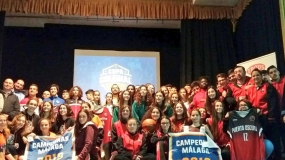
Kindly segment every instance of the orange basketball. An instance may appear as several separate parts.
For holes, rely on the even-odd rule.
[[[142,123],[142,129],[149,132],[153,132],[155,128],[156,124],[156,122],[152,119],[145,119]]]

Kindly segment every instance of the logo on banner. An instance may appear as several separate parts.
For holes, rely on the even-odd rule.
[[[260,64],[255,64],[249,67],[248,68],[246,72],[247,72],[247,74],[251,75],[251,73],[254,69],[258,68],[257,69],[261,70],[265,70],[266,67],[265,64],[259,63]]]
[[[170,139],[169,138],[170,143],[169,150],[169,159],[182,160],[220,160],[221,158],[221,153],[219,148],[211,138],[204,134],[196,132],[189,132],[187,133],[172,133]]]
[[[126,88],[127,86],[127,85],[131,84],[131,80],[132,76],[129,71],[129,69],[127,69],[117,64],[115,64],[108,67],[102,69],[102,74],[101,72],[99,81],[100,85],[101,86],[107,91],[109,91],[110,90],[112,85],[115,84],[116,84],[121,88]]]

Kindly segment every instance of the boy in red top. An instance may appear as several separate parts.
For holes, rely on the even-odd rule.
[[[204,76],[203,76],[199,78],[200,84],[200,91],[194,95],[193,100],[192,104],[191,102],[191,107],[189,108],[195,108],[204,107],[204,106],[206,99],[207,94],[208,82],[208,77]]]

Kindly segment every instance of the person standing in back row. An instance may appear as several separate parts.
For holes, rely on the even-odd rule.
[[[54,109],[53,107],[55,113],[59,112],[58,111],[58,107],[62,104],[64,104],[65,101],[62,98],[58,97],[59,87],[57,84],[52,84],[50,87],[50,95],[52,95],[48,98],[44,99],[44,102],[47,101],[53,102],[52,103],[54,107]]]
[[[3,90],[0,90],[0,112],[7,115],[9,121],[10,121],[18,114],[20,110],[20,106],[18,97],[15,95],[14,95],[12,91],[14,84],[13,80],[9,78],[8,78],[4,81],[3,86]]]

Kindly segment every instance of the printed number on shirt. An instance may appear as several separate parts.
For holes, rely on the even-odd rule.
[[[248,141],[248,133],[243,133],[243,135],[244,141]]]
[[[41,157],[36,160],[61,160],[63,157],[63,152],[61,152],[57,154],[47,155],[45,157]]]

